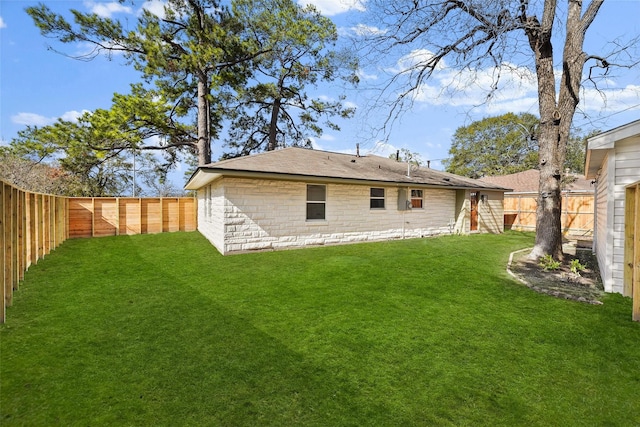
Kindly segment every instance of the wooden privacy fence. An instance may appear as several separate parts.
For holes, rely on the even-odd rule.
[[[49,253],[68,238],[77,238],[140,234],[180,231],[194,231],[197,227],[197,204],[195,198],[70,198],[24,191],[0,180],[0,222],[2,231],[0,235],[0,257],[2,261],[2,277],[0,313],[0,323],[4,323],[6,316],[6,308],[12,304],[14,291],[18,289],[25,272],[30,266]]]
[[[27,268],[54,249],[68,237],[67,218],[68,213],[67,204],[67,198],[43,194],[27,192],[0,181],[0,221],[2,226],[0,250],[0,256],[2,260],[2,278],[1,295],[3,302],[0,306],[0,323],[4,323],[6,316],[6,308],[13,303],[13,291],[17,290]]]
[[[594,191],[568,191],[562,193],[562,221],[563,235],[592,236],[594,225]],[[535,231],[536,226],[537,192],[505,193],[504,202],[504,213],[505,229],[510,229],[522,231]]]
[[[196,206],[196,200],[192,198],[70,198],[68,203],[69,211],[69,238],[96,237],[119,235],[146,234],[179,231],[193,231],[197,229]]]

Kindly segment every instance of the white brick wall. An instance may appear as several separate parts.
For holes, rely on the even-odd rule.
[[[224,196],[224,189],[221,179],[197,191],[198,207],[198,229],[220,252],[224,253],[224,207],[225,203]]]
[[[382,186],[385,190],[385,209],[369,209],[369,185],[326,184],[326,221],[306,221],[306,182],[299,182],[234,178],[224,178],[211,185],[211,210],[208,214],[203,204],[204,191],[198,193],[199,202],[198,206],[199,230],[223,253],[257,250],[291,248],[307,246],[428,236],[452,232],[456,222],[456,190],[423,189],[424,198],[423,209],[399,211],[397,207],[398,188]],[[495,196],[491,206],[498,201]]]

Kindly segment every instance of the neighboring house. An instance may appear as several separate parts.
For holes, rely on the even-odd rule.
[[[481,181],[490,183],[512,189],[512,193],[538,193],[539,183],[539,170],[535,169],[530,169],[525,171],[507,175],[495,176],[487,176],[480,178]],[[574,192],[589,191],[593,192],[594,188],[591,181],[579,175],[573,174],[569,174],[566,179],[567,184],[562,187],[563,192]]]
[[[536,216],[539,180],[539,170],[531,169],[522,172],[499,176],[488,176],[480,178],[481,181],[512,189],[514,191],[505,193],[504,205],[505,223],[505,228],[524,231],[536,231]],[[565,177],[566,184],[562,188],[562,213],[561,217],[563,234],[581,238],[592,236],[594,221],[594,184],[580,175],[570,174]]]
[[[223,254],[256,250],[270,250],[322,245],[428,236],[442,234],[479,232],[500,233],[503,229],[503,194],[507,189],[480,181],[372,155],[361,156],[298,148],[286,148],[280,150],[226,160],[199,167],[184,188],[198,191],[198,230]]]
[[[631,285],[634,272],[633,250],[634,220],[625,217],[634,212],[631,208],[635,205],[635,198],[631,198],[631,205],[627,198],[630,192],[634,192],[640,180],[640,119],[587,139],[587,147],[585,173],[586,178],[596,180],[594,249],[596,253],[605,291],[622,293],[631,296]]]

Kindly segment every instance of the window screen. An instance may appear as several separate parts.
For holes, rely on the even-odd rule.
[[[370,188],[370,209],[381,209],[385,208],[385,195],[384,188]]]
[[[307,199],[306,220],[326,220],[326,185],[307,185]]]

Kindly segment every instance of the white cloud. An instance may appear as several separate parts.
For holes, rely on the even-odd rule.
[[[401,147],[397,147],[392,144],[388,142],[382,141],[377,141],[372,149],[366,153],[383,157],[387,157],[393,154],[395,155],[397,151]]]
[[[538,115],[537,79],[533,70],[505,62],[500,68],[490,68],[478,70],[460,70],[443,67],[436,69],[431,77],[422,84],[412,95],[413,103],[437,106],[461,107],[469,109],[477,107],[488,114],[497,115],[509,112],[529,112]],[[605,114],[613,112],[631,110],[640,110],[640,85],[631,84],[620,88],[615,81],[602,81],[599,89],[588,86],[581,88],[579,110],[593,114]],[[396,73],[405,72],[409,74],[411,67],[422,61],[430,58],[431,52],[423,50],[416,50],[400,59],[393,68],[387,70]],[[561,69],[555,70],[557,85],[560,81]],[[499,72],[499,79],[496,90],[492,92]]]
[[[320,140],[325,141],[331,142],[336,140],[336,138],[332,135],[326,134],[322,134],[320,138]]]
[[[343,107],[346,108],[354,109],[358,109],[358,105],[356,103],[349,101],[344,101],[343,103]]]
[[[106,56],[109,58],[125,54],[123,50],[107,50],[100,48],[93,44],[88,42],[78,42],[76,45],[76,49],[75,56],[80,57],[88,57],[92,58],[95,56],[101,55]],[[115,44],[105,42],[103,46],[114,48],[119,47]]]
[[[165,18],[165,11],[164,9],[165,5],[165,1],[161,0],[147,0],[142,4],[141,8],[150,12],[160,18]]]
[[[358,36],[371,36],[384,35],[386,32],[386,30],[383,30],[377,27],[365,25],[366,24],[359,24],[349,29],[354,34]]]
[[[298,4],[304,7],[312,3],[323,15],[332,16],[352,10],[365,11],[366,9],[363,2],[360,0],[298,0]]]
[[[6,28],[6,24],[1,16],[0,17],[0,29],[5,28]]]
[[[16,124],[28,126],[46,126],[55,123],[58,119],[58,117],[46,117],[38,114],[22,112],[15,115],[11,116],[11,121]],[[76,123],[80,117],[89,110],[84,110],[80,112],[73,110],[64,113],[59,117],[60,119]]]
[[[318,99],[324,102],[334,102],[337,100],[333,97],[328,95],[320,95],[319,94]],[[357,104],[351,101],[342,101],[342,106],[345,108],[352,108],[357,109]]]
[[[420,64],[424,64],[430,61],[434,56],[433,52],[426,49],[415,49],[408,54],[401,57],[393,67],[387,69],[390,73],[398,74],[409,73],[416,70],[416,66]],[[444,60],[440,60],[435,70],[442,70],[446,68],[446,64]]]
[[[470,108],[483,105],[486,111],[492,114],[499,114],[509,112],[520,112],[531,111],[537,102],[537,89],[535,76],[528,68],[514,66],[513,64],[503,64],[500,70],[493,68],[475,71],[471,70],[456,70],[445,68],[436,70],[430,79],[421,85],[413,95],[413,102],[435,105],[445,105]],[[496,90],[492,91],[495,85],[498,71],[500,76]]]
[[[69,121],[75,123],[77,123],[79,118],[84,115],[84,114],[90,112],[87,110],[83,110],[79,112],[74,110],[73,110],[63,113],[63,114],[60,118],[65,121]]]
[[[581,102],[579,108],[585,111],[597,112],[631,110],[640,110],[640,85],[628,85],[623,88],[615,88],[598,90],[594,88],[583,88],[581,95]]]
[[[106,18],[111,18],[113,14],[118,13],[132,13],[131,7],[125,6],[118,2],[100,3],[92,1],[85,1],[84,4],[91,12],[96,14],[101,17]]]
[[[50,118],[40,115],[33,113],[26,113],[22,112],[12,116],[11,117],[12,122],[20,125],[41,126],[45,126],[51,124],[55,122],[55,118]]]
[[[377,80],[378,78],[379,77],[375,74],[368,74],[362,69],[358,69],[357,72],[357,76],[358,76],[360,80]]]

